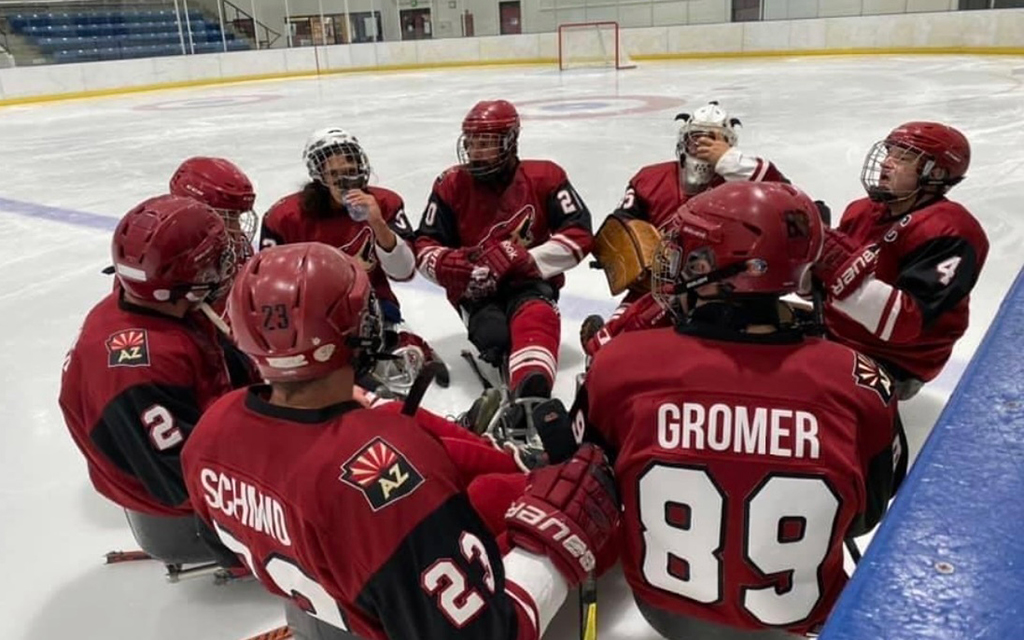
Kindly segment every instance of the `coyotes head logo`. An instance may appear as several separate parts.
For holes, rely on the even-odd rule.
[[[127,329],[113,334],[107,339],[105,345],[108,352],[108,367],[136,367],[149,366],[150,362],[149,358],[147,333],[145,329]]]
[[[380,437],[375,437],[341,466],[342,474],[338,477],[342,482],[362,492],[373,511],[377,511],[412,493],[423,483],[423,477],[408,461],[401,452]]]
[[[894,385],[890,375],[873,360],[861,354],[857,353],[855,357],[853,376],[856,384],[876,392],[880,397],[884,404],[888,405],[893,395]]]
[[[375,241],[375,236],[372,230],[369,226],[364,226],[356,235],[353,239],[338,248],[348,255],[356,259],[365,272],[370,273],[377,267],[377,257],[374,249]]]
[[[534,241],[533,226],[536,216],[533,205],[528,204],[507,219],[497,223],[491,227],[478,244],[482,248],[494,242],[500,242],[507,239],[525,248],[531,247]]]

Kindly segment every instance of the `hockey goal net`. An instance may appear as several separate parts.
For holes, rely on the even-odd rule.
[[[618,22],[603,22],[574,23],[558,25],[558,36],[559,70],[594,67],[603,67],[619,69],[630,69],[636,66],[621,45],[620,30]]]

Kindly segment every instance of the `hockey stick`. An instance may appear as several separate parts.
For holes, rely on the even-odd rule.
[[[483,386],[484,390],[488,390],[494,386],[486,377],[480,368],[480,366],[475,357],[469,350],[461,350],[461,357],[467,361],[476,376]]]
[[[414,415],[431,383],[446,370],[443,363],[436,361],[433,361],[425,363],[414,381],[403,404],[401,412],[408,416]]]
[[[144,560],[156,560],[146,552],[139,550],[132,551],[111,551],[105,554],[105,564],[113,564],[125,562]]]
[[[264,632],[246,639],[247,640],[285,640],[295,638],[290,628],[286,625],[285,625]]]
[[[862,557],[862,555],[854,540],[851,538],[844,538],[844,544],[847,550],[850,554],[855,564],[859,564]]]
[[[591,572],[580,587],[580,605],[581,609],[580,632],[581,640],[597,640],[597,594],[596,579]]]

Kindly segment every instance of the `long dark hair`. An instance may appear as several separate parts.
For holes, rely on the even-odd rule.
[[[316,218],[327,218],[344,208],[335,203],[331,194],[329,188],[317,181],[310,181],[304,185],[301,194],[301,207],[304,214]]]

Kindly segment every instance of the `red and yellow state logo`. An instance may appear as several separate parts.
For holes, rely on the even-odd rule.
[[[376,437],[340,466],[342,474],[338,477],[342,482],[362,492],[373,510],[377,511],[409,495],[423,483],[423,477],[400,451],[380,437]]]
[[[117,367],[121,366],[132,367],[149,366],[150,362],[148,347],[147,333],[145,329],[129,329],[113,333],[105,343],[108,353],[108,367]]]
[[[894,394],[894,384],[890,376],[878,363],[864,355],[856,353],[853,375],[856,384],[865,388],[875,391],[887,406]]]

